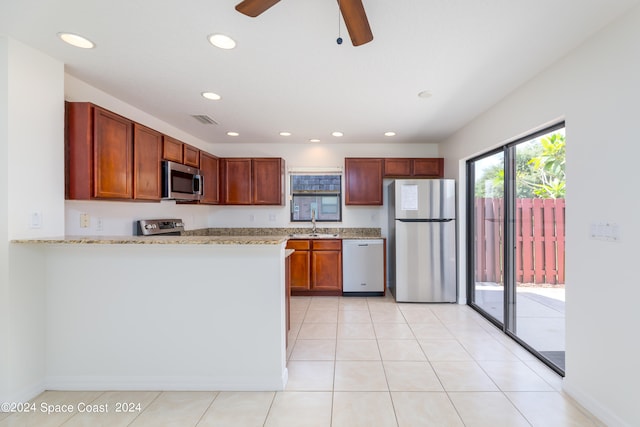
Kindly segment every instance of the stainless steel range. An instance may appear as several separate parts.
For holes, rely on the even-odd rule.
[[[183,230],[184,232],[184,222],[180,219],[151,219],[149,220],[140,220],[135,222],[134,229],[135,227],[134,234],[140,236],[149,236],[166,235],[171,236],[180,235]]]

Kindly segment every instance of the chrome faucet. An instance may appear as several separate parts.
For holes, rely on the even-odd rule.
[[[312,230],[312,234],[314,234],[317,232],[316,225],[316,221],[315,210],[313,209],[311,209],[311,214]]]

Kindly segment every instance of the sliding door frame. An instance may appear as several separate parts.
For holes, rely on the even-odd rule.
[[[550,126],[514,140],[502,146],[467,160],[466,165],[466,181],[467,187],[466,214],[467,292],[467,304],[523,347],[561,376],[565,375],[564,370],[554,364],[511,331],[515,329],[517,319],[516,286],[516,238],[515,234],[516,192],[516,145],[566,127],[564,120]],[[503,228],[504,232],[503,253],[503,281],[504,285],[503,296],[504,323],[492,316],[475,302],[476,267],[475,244],[475,162],[501,152],[504,152],[504,209]]]

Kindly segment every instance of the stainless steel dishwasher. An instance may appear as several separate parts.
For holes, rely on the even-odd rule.
[[[383,295],[385,282],[384,271],[384,239],[343,239],[343,295],[360,295],[364,296],[375,295]]]

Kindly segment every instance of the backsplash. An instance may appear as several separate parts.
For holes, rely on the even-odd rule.
[[[189,236],[262,236],[285,235],[303,233],[308,233],[312,230],[308,227],[304,228],[299,227],[293,228],[256,228],[208,228],[185,231],[181,234]],[[317,233],[328,234],[338,234],[342,237],[356,238],[359,237],[381,237],[381,228],[317,228]]]

